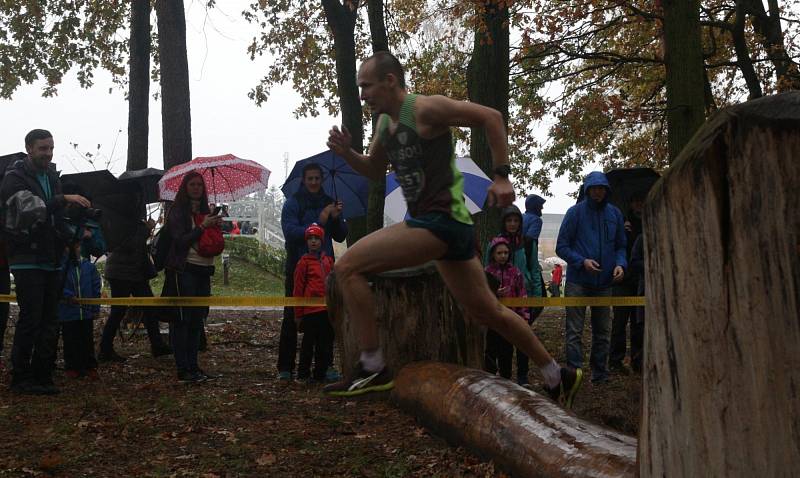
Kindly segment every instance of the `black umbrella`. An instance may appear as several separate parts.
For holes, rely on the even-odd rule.
[[[117,178],[123,183],[136,183],[142,192],[144,203],[147,204],[158,202],[159,198],[158,182],[164,174],[164,170],[153,168],[145,168],[145,169],[125,171]]]
[[[611,194],[609,198],[609,202],[615,205],[627,214],[628,205],[633,197],[640,197],[643,201],[651,188],[660,178],[660,174],[651,168],[640,167],[640,168],[615,169],[605,173],[611,189]]]
[[[4,176],[6,169],[12,165],[18,160],[23,159],[28,155],[23,152],[16,153],[0,156],[0,179]]]
[[[139,185],[133,182],[124,182],[119,180],[107,170],[101,170],[81,173],[62,175],[61,180],[65,188],[69,188],[70,184],[77,186],[83,193],[91,198],[93,208],[101,210],[102,214],[99,222],[109,250],[113,250],[134,233],[138,222],[144,217],[145,210]]]

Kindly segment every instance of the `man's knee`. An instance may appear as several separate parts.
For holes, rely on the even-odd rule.
[[[347,255],[346,255],[334,264],[334,272],[338,281],[346,281],[356,275],[360,275],[364,272],[358,267],[357,262],[349,259]]]

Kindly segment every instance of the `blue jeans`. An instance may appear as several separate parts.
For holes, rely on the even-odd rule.
[[[610,344],[611,323],[610,318],[610,307],[591,307],[591,317],[592,339],[590,356],[591,376],[592,381],[604,381],[608,379],[608,359]],[[568,365],[575,368],[583,368],[583,356],[582,339],[586,310],[586,306],[577,306],[575,307],[566,307],[566,325],[565,329],[566,341],[566,355]],[[564,292],[564,297],[610,297],[612,293],[612,287],[598,289],[586,287],[567,281]]]
[[[198,351],[205,318],[208,316],[209,307],[180,307],[178,318],[173,324],[171,337],[175,361],[178,372],[194,372],[199,370],[198,359]],[[213,267],[204,267],[191,264],[187,264],[183,272],[168,271],[165,275],[165,280],[177,281],[178,296],[206,297],[211,295],[210,277],[213,273]]]

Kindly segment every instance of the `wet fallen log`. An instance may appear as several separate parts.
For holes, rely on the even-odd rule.
[[[422,423],[453,443],[462,445],[520,477],[613,477],[636,476],[636,439],[618,433],[606,428],[580,420],[545,397],[524,389],[509,381],[481,371],[443,363],[421,362],[407,365],[397,375],[392,398],[401,408],[418,418]]]

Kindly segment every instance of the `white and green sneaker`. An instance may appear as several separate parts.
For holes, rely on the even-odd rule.
[[[352,396],[356,396],[372,392],[388,391],[394,387],[393,376],[385,365],[383,369],[377,372],[371,372],[364,370],[362,365],[359,361],[356,365],[350,379],[344,379],[336,383],[328,385],[323,388],[323,393],[332,396],[348,397]]]

